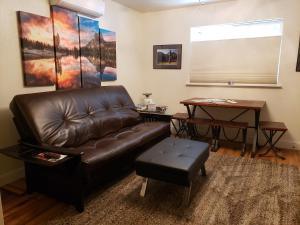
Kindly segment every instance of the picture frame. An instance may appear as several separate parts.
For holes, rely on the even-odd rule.
[[[181,69],[182,57],[182,44],[172,44],[170,45],[154,45],[153,48],[153,69]]]

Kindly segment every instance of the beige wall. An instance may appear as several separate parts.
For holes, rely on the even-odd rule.
[[[0,148],[17,143],[18,137],[16,130],[12,122],[10,112],[8,108],[10,102],[14,95],[24,93],[36,92],[54,90],[54,87],[33,88],[24,88],[23,83],[21,61],[17,22],[16,11],[22,11],[29,12],[44,16],[50,16],[50,9],[48,4],[48,0],[1,0],[0,3],[0,64],[0,122],[1,126],[0,133]],[[127,89],[136,102],[142,92],[140,71],[141,65],[139,56],[140,52],[138,45],[141,39],[139,37],[141,26],[141,22],[139,18],[139,13],[108,0],[106,6],[105,16],[100,19],[104,21],[105,26],[117,32],[117,53],[118,81],[108,83],[111,84],[123,84]],[[0,155],[0,186],[17,178],[23,174],[22,163]]]
[[[146,90],[153,93],[153,97],[157,103],[169,105],[170,112],[182,111],[186,110],[179,104],[180,100],[191,97],[210,97],[250,99],[258,99],[267,101],[267,105],[262,114],[262,118],[285,122],[289,128],[289,132],[283,139],[281,144],[290,148],[295,147],[300,150],[300,119],[298,118],[300,111],[299,97],[300,95],[300,73],[295,72],[299,40],[300,26],[300,0],[237,0],[218,4],[202,5],[180,9],[150,13],[145,14],[144,16],[144,73]],[[283,89],[249,88],[209,87],[188,87],[185,85],[189,78],[190,58],[189,60],[190,47],[189,34],[191,26],[196,26],[237,22],[248,21],[260,19],[270,19],[274,18],[284,18],[284,29],[280,73],[280,81]],[[152,46],[156,44],[178,44],[183,44],[183,53],[182,70],[152,70]]]
[[[114,82],[105,82],[101,85],[114,85],[121,84],[125,86],[128,91],[135,102],[138,102],[142,96],[143,90],[143,81],[144,77],[141,75],[143,58],[140,57],[143,55],[143,49],[139,47],[143,46],[143,35],[141,32],[143,24],[142,25],[141,16],[142,14],[121,5],[110,0],[105,0],[106,4],[106,8],[104,17],[100,19],[101,26],[112,30],[117,32],[116,36],[117,40],[117,62],[118,80]]]
[[[13,96],[17,94],[51,90],[54,90],[54,87],[38,88],[24,88],[23,83],[20,49],[19,45],[16,11],[21,10],[45,16],[49,16],[50,12],[48,7],[47,0],[32,0],[28,1],[10,0],[0,0],[0,22],[1,20],[0,29],[0,60],[0,122],[1,126],[0,133],[0,147],[8,146],[16,143],[18,138],[17,133],[11,119],[11,115],[8,109],[9,104]],[[0,185],[16,178],[22,174],[22,169],[18,169],[23,166],[21,163],[1,155],[0,158]]]

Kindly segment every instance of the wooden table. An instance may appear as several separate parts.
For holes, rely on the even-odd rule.
[[[207,110],[208,107],[228,108],[242,110],[229,121],[233,121],[237,119],[242,115],[251,110],[254,112],[254,126],[249,126],[249,128],[254,128],[253,146],[252,148],[251,157],[254,157],[256,153],[256,148],[258,144],[258,129],[259,125],[260,113],[262,109],[266,103],[265,101],[251,100],[242,100],[234,99],[222,101],[216,101],[218,100],[213,101],[213,98],[192,98],[179,102],[185,106],[186,106],[188,113],[190,119],[195,118],[196,108],[199,108],[212,119],[215,120],[215,119]]]

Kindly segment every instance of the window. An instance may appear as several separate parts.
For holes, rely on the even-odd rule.
[[[191,28],[190,36],[191,40],[191,60],[190,83],[211,83],[246,84],[277,84],[279,67],[281,43],[283,28],[283,22],[280,18],[275,20],[262,20],[249,22],[195,27]]]

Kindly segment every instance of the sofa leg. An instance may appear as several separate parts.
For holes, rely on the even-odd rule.
[[[33,179],[31,174],[32,174],[31,170],[30,169],[30,164],[29,164],[25,162],[25,172],[26,188],[26,193],[28,194],[32,194],[34,191],[34,179]]]
[[[83,175],[82,171],[83,171],[81,160],[81,157],[78,157],[75,162],[76,162],[75,178],[74,182],[74,186],[75,190],[73,198],[76,199],[75,202],[75,207],[78,212],[81,213],[84,211],[84,202],[85,192]]]
[[[83,199],[82,199],[78,201],[75,205],[76,210],[80,213],[82,213],[84,210],[84,203]]]
[[[78,212],[81,213],[84,211],[84,191],[83,187],[82,182],[83,181],[79,180],[78,187],[77,191],[74,193],[78,193],[73,196],[76,200],[75,201],[75,207]]]

